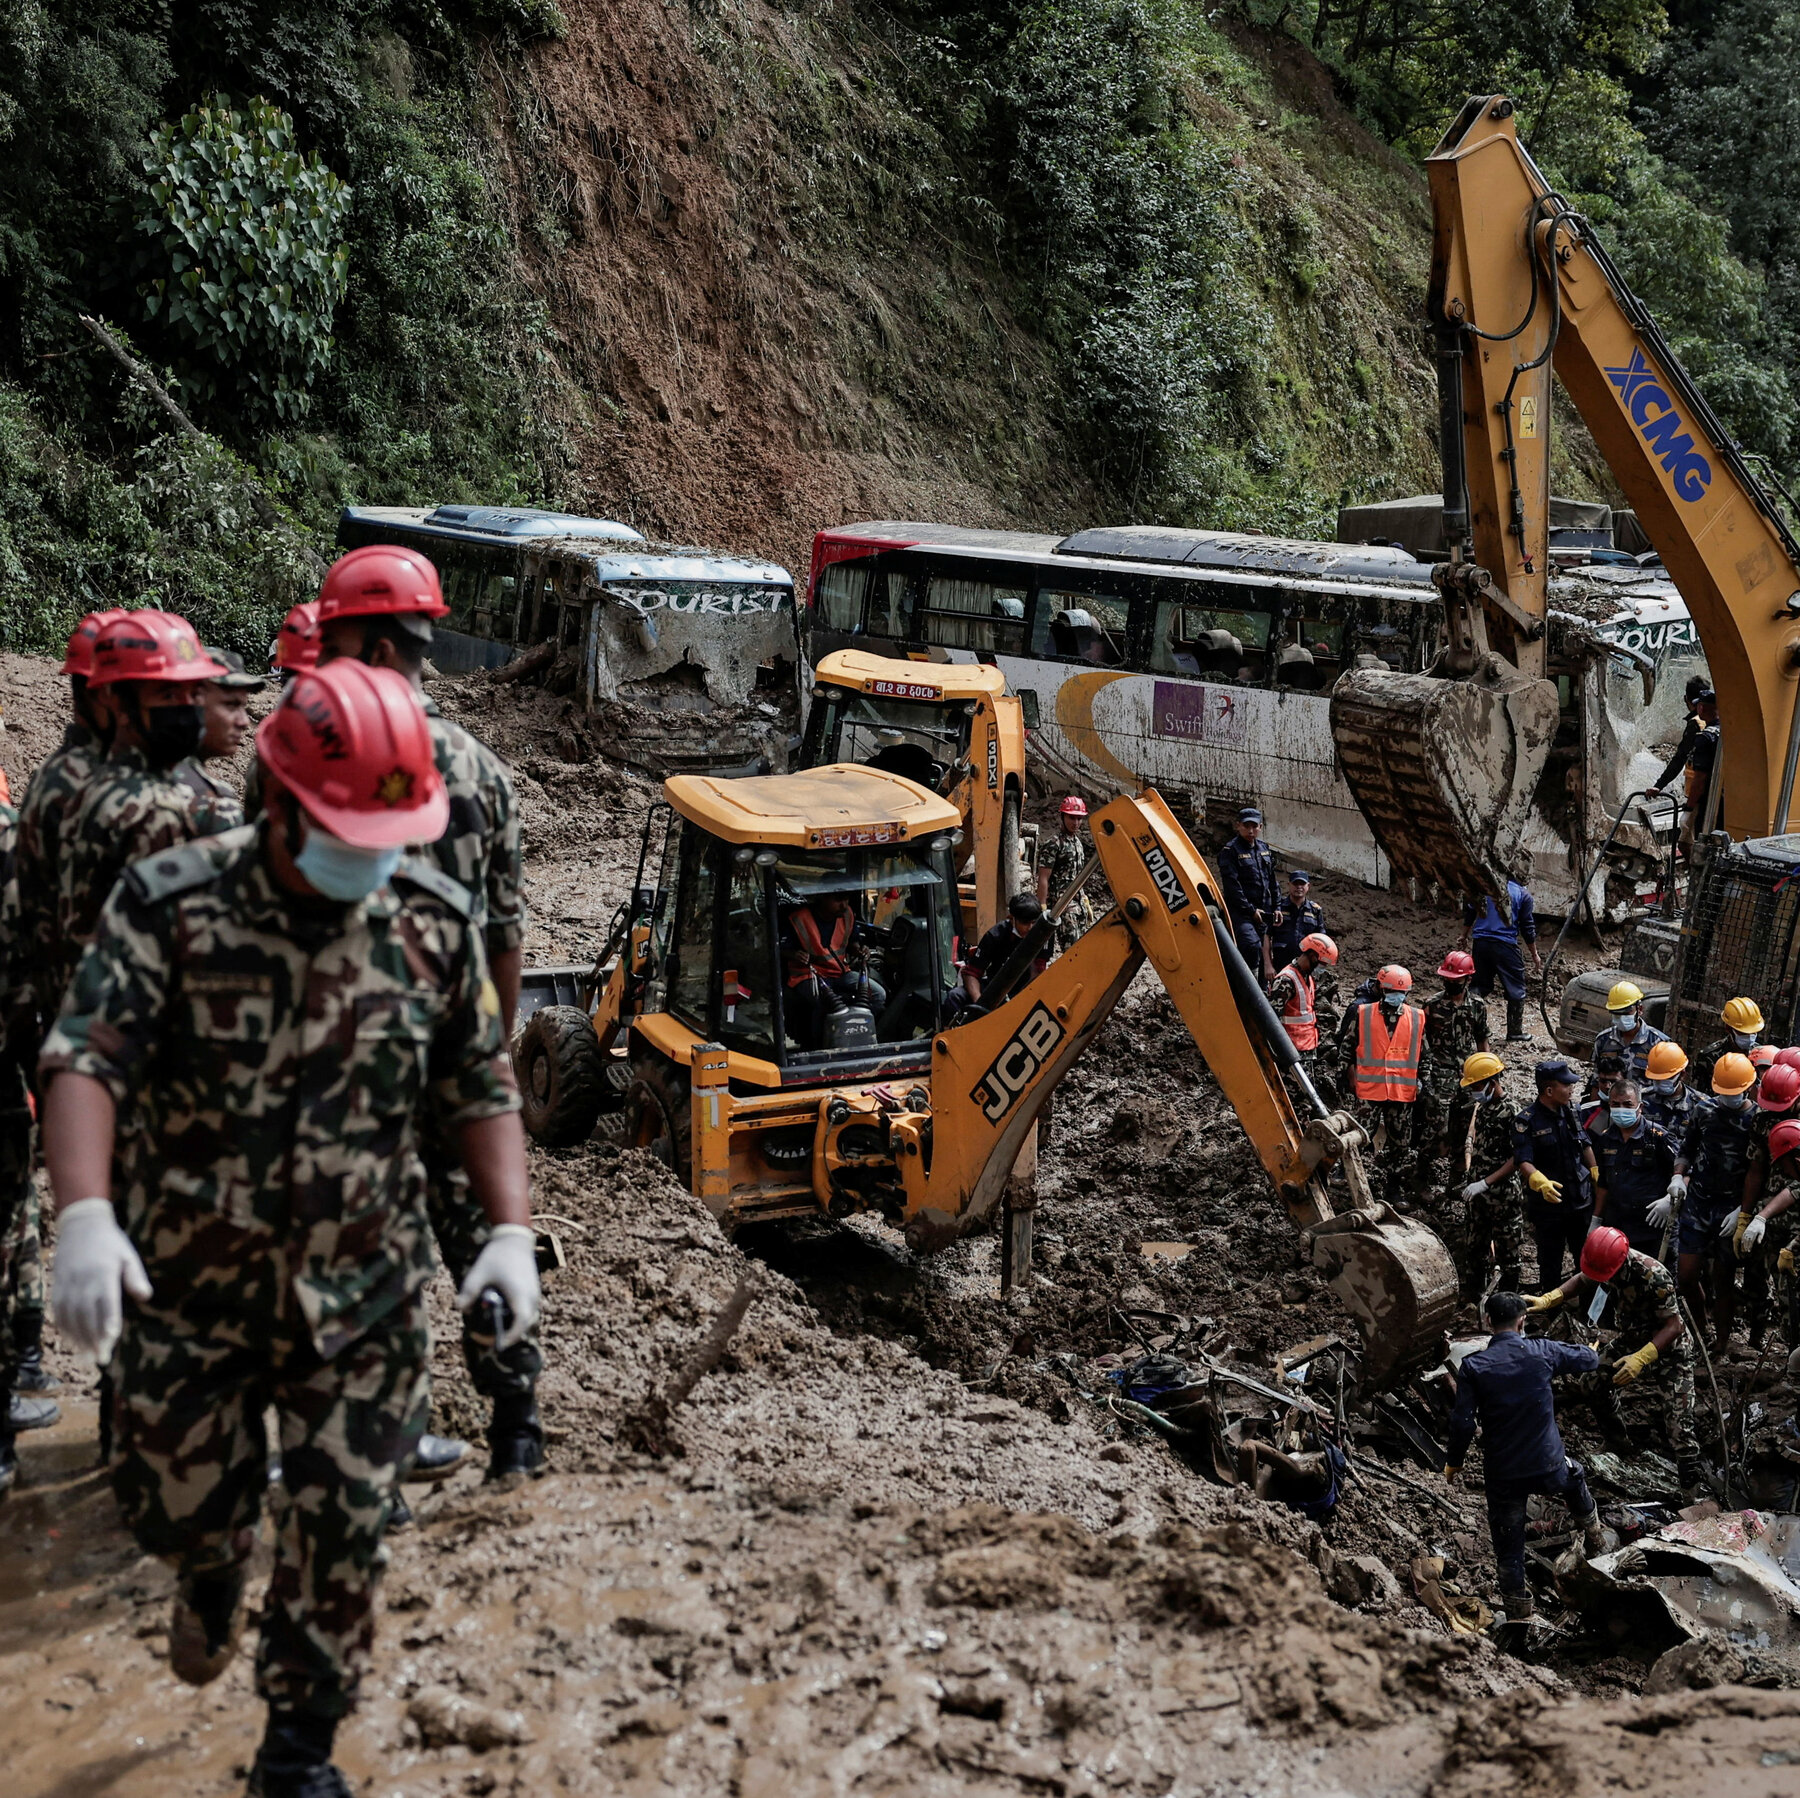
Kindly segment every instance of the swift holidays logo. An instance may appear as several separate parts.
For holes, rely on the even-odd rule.
[[[1634,349],[1627,365],[1604,370],[1647,445],[1670,477],[1678,497],[1689,503],[1703,497],[1713,477],[1709,461],[1699,451],[1669,395],[1639,349]]]
[[[996,1123],[1006,1116],[1020,1095],[1042,1069],[1067,1033],[1046,1005],[1041,1003],[1035,1005],[1015,1034],[1007,1042],[971,1095],[989,1121]]]
[[[1189,906],[1189,897],[1181,879],[1161,847],[1152,836],[1134,839],[1147,870],[1169,912],[1175,913]]]

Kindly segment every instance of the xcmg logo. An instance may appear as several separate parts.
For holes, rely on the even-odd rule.
[[[1634,350],[1627,366],[1605,369],[1648,447],[1670,475],[1677,495],[1687,503],[1702,498],[1712,478],[1710,463],[1698,450],[1655,371],[1648,366],[1641,350]]]

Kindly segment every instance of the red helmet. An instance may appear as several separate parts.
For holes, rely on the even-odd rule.
[[[429,721],[409,681],[395,670],[373,668],[347,657],[295,676],[281,702],[258,729],[256,740],[261,764],[296,796],[311,818],[348,844],[373,850],[436,840],[448,825],[448,793],[435,763]]]
[[[1786,1119],[1774,1124],[1768,1139],[1768,1152],[1772,1162],[1778,1161],[1795,1152],[1800,1146],[1800,1120]]]
[[[409,614],[439,619],[448,613],[436,568],[426,557],[410,549],[388,544],[371,544],[351,551],[336,561],[327,572],[318,597],[318,617],[321,625],[334,619],[359,616]]]
[[[1321,932],[1312,932],[1302,939],[1299,945],[1300,950],[1313,952],[1321,961],[1334,965],[1338,962],[1339,952],[1333,939]]]
[[[1769,1069],[1777,1062],[1778,1050],[1772,1045],[1760,1044],[1749,1050],[1749,1058],[1754,1066],[1761,1072]]]
[[[1779,1113],[1787,1110],[1800,1098],[1800,1070],[1790,1065],[1774,1065],[1763,1076],[1756,1099],[1760,1108],[1766,1111]]]
[[[1379,988],[1386,992],[1406,993],[1410,991],[1412,984],[1412,976],[1406,968],[1398,964],[1387,964],[1378,970],[1376,977]]]
[[[1589,1232],[1582,1246],[1580,1257],[1580,1271],[1584,1276],[1601,1284],[1610,1281],[1624,1265],[1629,1251],[1629,1243],[1623,1232],[1605,1225],[1596,1225]]]
[[[1775,1057],[1775,1064],[1779,1066],[1786,1066],[1800,1069],[1800,1046],[1779,1049]]]
[[[1084,800],[1078,795],[1071,794],[1062,799],[1059,810],[1062,815],[1084,817],[1088,816],[1088,808]]]
[[[68,640],[62,674],[90,678],[93,672],[94,645],[100,631],[107,624],[128,615],[123,609],[114,608],[89,613],[83,617]]]
[[[124,681],[201,681],[226,675],[232,671],[210,658],[189,621],[176,614],[146,609],[122,615],[105,624],[95,638],[90,687]]]
[[[1449,951],[1436,971],[1438,977],[1445,979],[1471,978],[1475,971],[1473,958],[1470,953],[1462,950]]]
[[[277,633],[273,667],[300,673],[316,666],[320,649],[319,604],[316,600],[295,605],[287,615]]]

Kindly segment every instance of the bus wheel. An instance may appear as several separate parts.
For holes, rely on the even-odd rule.
[[[515,1058],[524,1125],[535,1141],[550,1147],[574,1146],[586,1140],[593,1132],[607,1093],[605,1060],[589,1016],[577,1007],[548,1005],[534,1012],[521,1037]]]
[[[692,1188],[692,1172],[690,1083],[687,1075],[662,1057],[634,1062],[624,1101],[625,1125],[623,1139],[625,1147],[645,1149],[668,1166],[684,1187]]]

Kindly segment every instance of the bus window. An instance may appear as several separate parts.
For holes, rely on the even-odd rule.
[[[1301,691],[1320,692],[1334,682],[1341,667],[1343,624],[1303,617],[1285,621],[1282,628],[1282,642],[1274,657],[1274,676],[1277,686]]]
[[[861,628],[870,636],[903,642],[910,635],[907,619],[906,574],[896,571],[874,573],[870,581],[867,604],[867,615]]]
[[[985,653],[1019,654],[1023,638],[1026,589],[1003,588],[987,582],[931,576],[927,581],[921,633],[927,643]]]
[[[514,634],[514,615],[517,601],[518,583],[514,574],[480,570],[477,575],[478,586],[473,599],[471,625],[474,634],[503,641],[513,640]]]
[[[1266,666],[1270,626],[1269,614],[1163,601],[1156,605],[1151,651],[1152,671],[1190,674],[1221,682],[1259,684]]]
[[[861,628],[863,603],[870,583],[870,569],[851,562],[840,562],[827,567],[820,576],[817,591],[818,621],[826,629],[856,632]]]
[[[1032,653],[1043,657],[1083,661],[1107,668],[1124,663],[1129,619],[1129,601],[1123,598],[1042,588],[1038,593],[1032,633]]]

